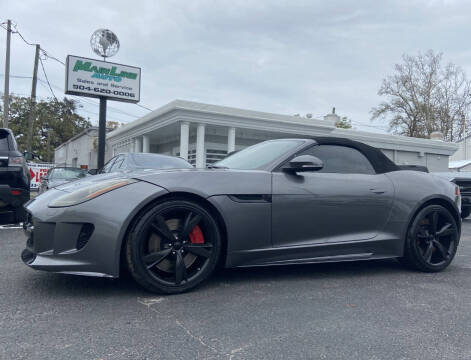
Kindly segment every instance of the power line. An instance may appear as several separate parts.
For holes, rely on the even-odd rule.
[[[149,111],[153,111],[153,110],[143,105],[136,103],[136,105]]]
[[[25,44],[29,45],[30,46],[34,46],[37,44],[32,43],[25,39],[25,38],[18,29],[18,24],[12,21],[12,25],[14,29],[10,32],[13,34],[18,34]],[[65,63],[54,56],[49,52],[42,48],[40,48],[41,55],[42,54],[45,58],[45,60],[50,59],[51,59],[65,66]],[[134,104],[138,106],[149,111],[153,111],[153,110],[146,106],[136,103]],[[0,27],[7,31],[7,29],[5,26],[5,22],[1,22],[3,23],[0,23]],[[43,67],[42,60],[41,62],[41,63]],[[127,115],[132,116],[134,115],[131,115],[127,114]],[[124,114],[123,110],[121,112]],[[49,87],[51,87],[50,85],[49,83]]]
[[[43,62],[41,58],[39,58],[43,72],[45,77],[51,93],[56,101],[57,103],[58,101],[58,100],[52,88],[46,73],[45,68]]]

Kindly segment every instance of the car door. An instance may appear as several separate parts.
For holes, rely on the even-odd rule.
[[[296,155],[310,154],[320,158],[324,163],[324,168],[318,171],[290,174],[281,170],[272,173],[272,241],[274,246],[289,246],[333,242],[356,241],[374,238],[385,225],[391,210],[394,193],[393,185],[385,174],[377,174],[368,159],[358,149],[337,145],[316,145]]]

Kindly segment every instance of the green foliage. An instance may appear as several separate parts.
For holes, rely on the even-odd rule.
[[[352,128],[351,119],[350,121],[347,117],[343,117],[338,121],[336,122],[335,126],[338,128],[348,129]]]
[[[77,105],[75,101],[70,99],[65,98],[61,101],[57,101],[53,99],[45,101],[43,100],[36,103],[35,118],[33,125],[33,132],[32,147],[33,153],[37,154],[45,161],[53,161],[54,149],[64,142],[92,125],[89,121],[76,113]],[[31,102],[29,97],[17,97],[13,96],[10,98],[9,127],[14,133],[20,151],[26,150],[28,127],[28,120],[31,109]],[[3,122],[3,113],[0,117]]]

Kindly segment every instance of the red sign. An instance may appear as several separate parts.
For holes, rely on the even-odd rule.
[[[54,164],[46,163],[28,163],[29,170],[31,178],[30,187],[31,190],[38,190],[41,182],[42,177],[47,174],[48,170],[53,167],[54,167]]]

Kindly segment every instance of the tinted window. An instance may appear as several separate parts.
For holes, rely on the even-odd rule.
[[[302,154],[307,154],[315,156],[322,160],[324,163],[324,168],[318,172],[329,173],[340,173],[363,174],[376,174],[369,160],[359,151],[353,148],[335,145],[318,145],[307,150]]]
[[[1,131],[0,132],[0,151],[9,151],[9,147],[8,140],[9,135],[7,132]]]
[[[134,168],[138,168],[165,169],[171,169],[192,168],[192,165],[188,163],[188,162],[181,158],[169,156],[164,156],[156,154],[144,153],[133,154]]]

